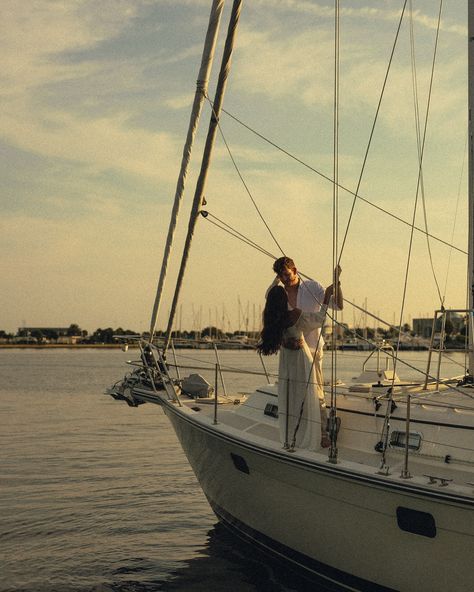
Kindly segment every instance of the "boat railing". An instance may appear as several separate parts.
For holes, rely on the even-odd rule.
[[[363,363],[362,370],[365,371],[368,363],[372,359],[375,354],[376,358],[376,371],[379,372],[381,371],[381,356],[384,351],[388,353],[385,356],[385,366],[384,370],[389,370],[391,362],[393,367],[393,359],[395,355],[395,351],[393,345],[389,344],[384,340],[379,344],[375,345],[375,347],[367,357]],[[391,355],[388,354],[389,351]]]
[[[173,355],[173,363],[165,360],[161,351],[154,345],[140,339],[135,338],[141,353],[140,360],[130,361],[129,364],[139,368],[143,371],[142,375],[147,377],[147,382],[157,393],[157,384],[165,391],[168,399],[179,406],[183,405],[179,395],[181,384],[181,378],[180,369],[189,368],[213,372],[214,391],[213,402],[213,425],[219,425],[219,404],[233,400],[227,392],[224,376],[225,373],[251,374],[266,377],[269,384],[273,377],[277,378],[276,374],[272,375],[266,368],[262,359],[263,371],[241,369],[223,366],[217,348],[214,346],[215,362],[209,362],[209,366],[185,366],[179,363],[171,341],[171,351]],[[419,390],[422,385],[413,383],[409,385],[405,384],[396,388],[398,395],[392,399],[399,404],[406,405],[405,422],[405,429],[399,430],[399,439],[396,445],[389,439],[387,443],[388,447],[403,453],[403,458],[399,474],[401,479],[408,479],[412,477],[410,466],[413,456],[412,437],[418,433],[412,433],[411,417],[413,405],[434,406],[452,408],[449,404],[426,399],[426,393],[417,392],[416,386]],[[284,447],[291,452],[295,451],[294,442],[291,442],[288,425],[286,425],[286,434]],[[386,392],[375,400],[373,396],[366,397],[376,403],[388,397]],[[444,448],[453,448],[453,453],[449,452],[448,457],[453,458],[455,446],[445,442]],[[385,464],[381,471],[385,474],[390,474],[390,468]],[[389,356],[394,347],[387,343],[385,348]],[[365,366],[376,352],[371,352],[364,362]],[[172,378],[170,372],[171,368],[175,370],[177,378]],[[377,356],[378,368],[381,368],[380,357]],[[343,426],[343,430],[351,430],[350,426]],[[375,428],[372,435],[377,436],[378,432]],[[457,402],[456,409],[461,407]],[[414,388],[412,392],[407,387]]]
[[[165,389],[169,400],[172,400],[182,407],[182,405],[176,385],[169,372],[169,367],[165,360],[161,351],[155,345],[134,336],[134,340],[136,340],[140,353],[140,360],[130,361],[126,362],[130,365],[141,368],[145,371],[148,381],[155,393],[157,393],[157,383]]]
[[[429,379],[433,353],[437,353],[437,358],[435,382],[437,389],[441,382],[440,375],[442,358],[443,354],[446,350],[446,339],[447,335],[446,326],[449,315],[457,315],[461,314],[465,315],[465,319],[472,319],[474,310],[470,309],[450,309],[442,308],[435,311],[432,325],[427,365],[426,376],[424,384],[424,389],[428,388]],[[470,350],[466,339],[466,341],[464,349],[456,349],[461,352],[469,353]],[[470,369],[470,376],[472,376],[473,369]],[[438,343],[436,343],[436,336],[438,336]],[[436,331],[439,325],[440,331]],[[466,337],[468,332],[466,330]],[[468,373],[466,371],[466,378]],[[449,351],[454,351],[450,349]]]
[[[412,478],[408,468],[409,462],[409,445],[410,423],[411,401],[411,396],[407,395],[406,421],[405,437],[404,464],[401,473],[401,478],[406,479]]]

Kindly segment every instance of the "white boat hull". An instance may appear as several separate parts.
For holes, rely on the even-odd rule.
[[[219,519],[238,533],[312,574],[340,584],[344,589],[418,591],[472,591],[473,582],[474,528],[472,501],[458,496],[448,497],[441,489],[428,492],[407,485],[406,481],[395,482],[377,475],[369,476],[342,470],[336,465],[299,459],[289,453],[252,445],[195,421],[171,404],[165,404],[164,408],[206,496]]]

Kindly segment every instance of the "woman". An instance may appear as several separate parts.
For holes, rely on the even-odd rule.
[[[280,426],[280,438],[285,447],[294,444],[298,447],[316,450],[321,447],[326,448],[331,444],[326,432],[327,417],[324,401],[321,405],[318,390],[323,388],[316,381],[312,356],[303,335],[314,329],[322,326],[329,301],[333,293],[333,285],[325,289],[323,304],[320,311],[312,313],[304,312],[297,308],[288,311],[288,296],[283,286],[275,286],[269,290],[263,315],[263,328],[260,341],[257,347],[258,351],[264,355],[276,354],[280,349],[278,391],[278,402]],[[287,415],[287,404],[290,411]]]

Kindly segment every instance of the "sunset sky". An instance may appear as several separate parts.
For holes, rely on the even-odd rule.
[[[22,326],[67,326],[73,322],[88,330],[113,326],[143,331],[148,328],[209,14],[211,0],[3,0],[1,8],[1,209],[2,286],[0,304],[0,329],[15,331]],[[333,178],[334,3],[314,0],[254,0],[244,3],[224,108],[262,135],[328,177]],[[284,252],[295,259],[300,270],[325,285],[331,281],[333,194],[332,183],[301,165],[223,114],[221,128],[248,188]],[[423,164],[424,197],[429,232],[465,251],[467,247],[467,0],[444,0]],[[353,192],[357,185],[403,3],[399,0],[341,1],[340,36],[339,183]],[[182,295],[182,328],[193,328],[200,313],[203,326],[225,316],[225,329],[237,329],[238,305],[254,319],[272,278],[271,259],[226,234],[202,218],[198,224]],[[417,192],[418,161],[410,45],[410,16],[408,3],[360,188],[362,197],[410,222]],[[357,202],[342,258],[344,296],[348,301],[342,320],[351,324],[358,319],[349,303],[362,304],[391,323],[399,318],[411,229],[367,204]],[[257,213],[218,136],[206,192],[207,210],[275,255],[281,254]],[[412,1],[419,118],[423,133],[439,8],[437,0]],[[432,313],[440,304],[424,236],[415,233],[403,320]],[[447,307],[465,307],[467,255],[431,240],[430,244],[436,277]],[[165,323],[210,115],[206,105],[194,150],[159,326]],[[209,91],[212,98],[231,6],[227,1]],[[339,237],[344,236],[353,195],[339,190]],[[422,196],[419,190],[416,225],[424,226]]]

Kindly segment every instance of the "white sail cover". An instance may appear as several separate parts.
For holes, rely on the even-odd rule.
[[[224,2],[224,0],[214,0],[212,5],[208,28],[206,36],[198,79],[187,135],[184,147],[180,171],[177,183],[174,201],[163,258],[150,325],[150,340],[152,340],[154,333],[169,260],[180,207],[182,199],[194,139],[198,126],[203,104],[207,91],[210,73],[212,66]]]

